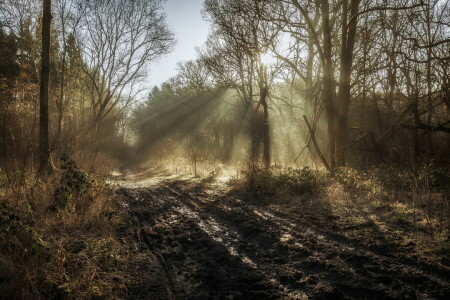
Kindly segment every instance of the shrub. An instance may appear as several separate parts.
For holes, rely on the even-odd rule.
[[[0,202],[0,240],[3,240],[2,246],[13,250],[22,251],[28,255],[35,255],[48,256],[48,244],[43,239],[39,233],[33,229],[33,227],[21,221],[21,219],[15,210],[6,202]]]
[[[68,155],[64,154],[61,158],[61,168],[63,172],[61,176],[60,183],[54,193],[54,204],[52,207],[53,210],[57,208],[66,208],[70,200],[74,197],[89,197],[89,191],[95,183],[95,179],[91,179],[89,175],[78,167],[74,161],[70,159]]]
[[[301,196],[316,196],[320,193],[325,182],[326,176],[323,172],[310,170],[308,167],[301,169],[290,169],[286,172],[271,170],[267,171],[259,169],[256,170],[253,175],[253,185],[249,188],[253,191],[262,194],[271,194],[290,193]],[[251,173],[246,176],[250,178]]]
[[[0,201],[0,298],[13,299],[87,299],[113,297],[123,294],[124,280],[120,266],[124,250],[120,242],[114,238],[113,226],[107,217],[116,209],[111,201],[113,192],[100,176],[84,172],[69,156],[64,155],[61,160],[61,170],[45,178],[34,178],[34,174],[26,174],[27,181],[20,190],[6,182]],[[54,211],[48,211],[48,206]]]
[[[336,184],[345,190],[338,197],[353,200],[359,200],[367,204],[380,205],[392,211],[387,214],[389,221],[396,221],[397,225],[403,225],[410,228],[415,227],[425,228],[432,239],[448,236],[450,227],[450,204],[448,196],[450,189],[449,171],[447,167],[439,167],[429,163],[414,171],[396,168],[389,166],[382,166],[371,169],[365,172],[347,168],[338,170],[335,176]],[[337,199],[332,193],[328,193],[329,198]]]

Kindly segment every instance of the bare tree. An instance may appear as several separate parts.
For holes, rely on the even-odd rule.
[[[252,157],[257,157],[256,152],[258,140],[261,138],[263,146],[263,162],[267,169],[271,163],[271,147],[269,117],[269,106],[270,86],[276,72],[269,72],[268,68],[262,60],[262,56],[273,46],[278,35],[278,29],[261,18],[262,3],[254,1],[233,1],[209,0],[205,3],[205,10],[210,20],[215,28],[214,37],[210,38],[209,47],[215,50],[214,60],[206,61],[219,77],[229,74],[233,78],[227,78],[231,86],[235,86],[240,93],[247,107],[251,108]],[[224,72],[224,67],[231,68],[231,72]],[[233,62],[227,64],[226,59],[233,58]],[[261,128],[261,137],[255,133]],[[258,100],[254,101],[253,96],[258,96]],[[259,123],[260,108],[262,117]],[[219,53],[226,49],[224,54]],[[227,58],[223,58],[226,52]]]
[[[170,51],[174,44],[173,35],[167,27],[165,21],[165,16],[162,10],[162,0],[136,0],[131,2],[126,0],[106,0],[90,1],[82,0],[82,6],[84,10],[78,42],[83,52],[84,63],[83,67],[91,93],[92,122],[95,126],[114,109],[120,105],[122,109],[132,103],[142,91],[142,83],[146,76],[146,72],[149,64]]]
[[[177,77],[180,82],[181,86],[186,87],[193,89],[196,94],[199,94],[206,91],[212,87],[213,85],[211,74],[204,64],[199,60],[191,60],[184,63],[178,63],[178,73]]]

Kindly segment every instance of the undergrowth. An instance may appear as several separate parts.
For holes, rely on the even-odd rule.
[[[285,171],[275,170],[256,169],[253,174],[246,173],[248,187],[250,191],[263,195],[289,194],[304,197],[315,197],[319,195],[327,181],[328,175],[320,171],[316,171],[306,167],[302,169],[289,169]]]
[[[392,231],[404,232],[405,236],[412,237],[422,245],[425,250],[443,254],[443,249],[450,250],[450,171],[448,167],[436,165],[432,162],[414,171],[397,168],[390,166],[381,166],[364,171],[348,168],[337,170],[333,176],[324,171],[312,170],[308,168],[300,169],[265,170],[259,169],[252,173],[246,173],[246,185],[248,190],[261,196],[276,200],[282,199],[297,200],[301,203],[316,203],[320,210],[320,205],[331,207],[333,212],[343,218],[355,222],[363,220],[377,223],[377,228],[387,228]],[[450,257],[450,252],[446,253]]]
[[[0,207],[0,298],[9,299],[76,299],[121,298],[125,289],[125,279],[120,268],[125,259],[122,247],[115,237],[111,216],[115,208],[112,189],[104,182],[102,174],[83,171],[69,156],[64,155],[61,160],[60,167],[55,173],[45,178],[34,178],[29,174],[20,177],[26,178],[20,186],[11,183],[16,181],[3,177]]]

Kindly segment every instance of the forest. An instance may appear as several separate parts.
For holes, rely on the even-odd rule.
[[[450,0],[0,0],[0,299],[450,299]],[[151,68],[180,46],[166,10],[169,2],[179,4],[202,1],[201,16],[208,27],[206,42],[195,48],[196,57],[177,63],[176,74],[153,87],[148,79],[162,77]]]

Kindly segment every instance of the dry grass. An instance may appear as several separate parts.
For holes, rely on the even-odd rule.
[[[414,242],[416,251],[426,254],[429,258],[435,254],[437,259],[450,253],[441,251],[440,249],[450,249],[450,200],[449,196],[450,188],[445,171],[437,170],[441,175],[435,176],[436,170],[432,170],[425,166],[416,173],[388,168],[371,170],[366,173],[348,169],[343,171],[324,188],[325,194],[324,201],[331,206],[333,211],[344,219],[356,225],[354,233],[349,231],[349,235],[360,235],[369,228],[388,235],[394,233],[399,242],[405,244]],[[369,226],[364,226],[365,222]]]
[[[44,299],[55,298],[76,299],[90,299],[108,296],[108,300],[124,294],[125,280],[120,268],[125,256],[122,246],[116,239],[114,233],[114,225],[111,217],[116,209],[112,190],[102,179],[102,175],[84,173],[89,180],[82,192],[71,189],[67,196],[67,203],[55,209],[55,192],[63,185],[69,185],[74,183],[63,179],[71,170],[59,170],[45,178],[33,178],[32,174],[19,175],[26,178],[21,186],[9,184],[18,181],[4,178],[0,201],[0,295],[7,299]]]
[[[77,151],[73,157],[81,169],[85,170],[89,172],[93,172],[99,175],[106,175],[118,165],[117,160],[112,157],[108,154],[103,152]]]
[[[436,259],[449,254],[450,244],[450,181],[448,171],[428,165],[414,173],[410,171],[385,167],[374,169],[364,172],[352,169],[339,170],[333,177],[320,171],[313,171],[308,169],[298,170],[287,169],[266,171],[260,170],[253,175],[253,186],[252,191],[267,197],[272,201],[283,198],[283,202],[300,201],[305,204],[313,204],[330,210],[341,219],[343,224],[349,228],[347,235],[363,238],[368,234],[376,235],[383,234],[406,244],[412,241],[416,246],[416,250],[430,257],[435,254]]]

